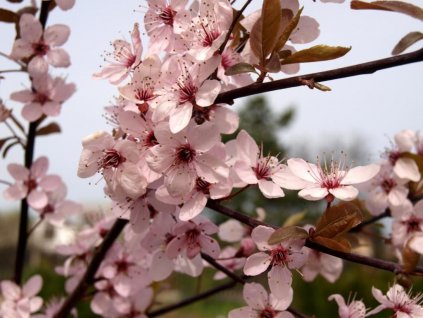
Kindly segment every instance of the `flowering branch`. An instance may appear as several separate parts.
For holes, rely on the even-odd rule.
[[[27,200],[23,199],[21,202],[21,210],[17,251],[16,255],[15,264],[14,280],[17,284],[21,283],[24,262],[28,236],[27,237],[28,215],[28,208],[29,208]],[[29,169],[33,162],[34,152],[35,148],[35,144],[36,132],[39,121],[30,122],[27,137],[27,141],[25,151],[25,167]],[[49,11],[48,10],[51,1],[42,1],[41,10],[39,19],[44,30],[47,20]]]
[[[370,74],[374,73],[380,70],[408,64],[423,61],[423,48],[414,52],[390,57],[350,66],[321,72],[307,74],[264,83],[256,83],[235,89],[219,94],[215,102],[218,103],[222,103],[233,104],[234,99],[271,91],[301,86],[305,85],[305,80],[310,81],[319,82],[351,77],[359,75]]]
[[[318,251],[352,262],[388,271],[395,273],[395,274],[404,272],[403,267],[399,264],[374,258],[362,256],[357,254],[341,252],[324,246],[307,239],[305,243],[305,246]],[[240,213],[236,211],[223,206],[211,200],[208,200],[207,207],[227,216],[235,219],[253,228],[262,225],[276,229],[279,227],[273,225],[267,224]],[[423,268],[417,266],[413,272],[406,272],[410,275],[421,276],[423,273]]]
[[[91,261],[87,268],[85,273],[73,291],[65,301],[59,310],[54,317],[56,318],[67,317],[72,309],[84,295],[87,289],[94,281],[94,277],[101,263],[109,250],[128,222],[128,220],[124,219],[117,219],[108,233],[101,244],[95,252]]]

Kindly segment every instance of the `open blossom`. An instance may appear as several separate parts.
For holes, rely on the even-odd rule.
[[[40,22],[33,15],[25,13],[21,17],[19,22],[20,30],[20,37],[15,42],[11,54],[11,58],[18,60],[33,56],[28,65],[28,72],[33,75],[47,72],[49,64],[56,67],[68,67],[70,64],[70,58],[67,52],[61,48],[57,48],[63,45],[67,40],[71,31],[66,25],[58,24],[47,27],[44,31]]]
[[[407,293],[401,285],[395,283],[388,291],[385,296],[378,288],[372,287],[372,293],[375,299],[381,304],[366,314],[370,316],[380,312],[381,311],[387,309],[394,311],[395,317],[402,318],[419,318],[423,317],[423,308],[422,304],[423,294],[418,294],[413,297],[411,293]]]
[[[408,241],[411,237],[416,235],[423,234],[423,200],[419,200],[414,206],[410,203],[403,206],[401,215],[394,215],[394,220],[392,226],[392,242],[396,247],[402,248]]]
[[[342,200],[349,201],[355,199],[358,194],[358,190],[351,185],[366,182],[375,176],[380,171],[380,166],[376,164],[372,164],[365,166],[358,166],[351,168],[346,167],[342,161],[338,162],[331,160],[329,164],[322,166],[319,159],[317,165],[309,163],[300,158],[288,159],[287,163],[290,170],[298,179],[298,184],[292,184],[292,189],[302,190],[297,195],[307,200],[319,200],[325,198],[331,201],[334,197]]]
[[[142,47],[138,24],[135,23],[131,35],[132,45],[128,42],[124,40],[115,40],[113,43],[114,51],[110,60],[105,60],[109,63],[98,72],[94,74],[94,78],[103,79],[108,79],[111,84],[119,84],[129,75],[130,71],[136,67],[140,62],[142,51]]]
[[[365,306],[363,302],[358,300],[353,300],[347,304],[342,296],[338,294],[334,294],[330,296],[329,296],[328,300],[335,300],[339,308],[338,311],[339,318],[362,318],[366,317],[366,310]]]
[[[343,263],[341,259],[337,257],[304,247],[305,251],[307,254],[307,260],[304,265],[301,269],[303,276],[304,281],[311,282],[316,278],[318,274],[322,275],[325,279],[331,283],[334,283],[339,277],[342,272],[343,267]]]
[[[228,176],[228,168],[223,162],[214,156],[213,148],[220,143],[220,137],[214,127],[207,123],[201,125],[197,125],[192,122],[187,128],[176,134],[172,134],[166,122],[156,126],[154,134],[158,142],[158,144],[150,149],[150,153],[146,159],[151,169],[159,173],[164,173],[164,183],[169,193],[173,197],[183,197],[188,193],[194,189],[198,177],[207,182],[211,183],[215,183]]]
[[[251,236],[260,252],[253,254],[247,258],[244,268],[244,273],[249,276],[255,276],[262,273],[271,267],[268,276],[269,286],[272,293],[278,297],[285,294],[286,286],[292,284],[292,274],[290,269],[298,269],[303,266],[306,259],[306,254],[302,249],[304,245],[304,240],[289,240],[273,245],[269,245],[268,240],[275,230],[265,226],[260,225],[253,229]]]
[[[16,182],[4,191],[4,197],[8,200],[20,200],[26,198],[29,205],[35,209],[43,209],[48,203],[48,193],[56,191],[61,186],[62,182],[59,176],[55,175],[47,175],[48,163],[48,159],[45,157],[39,157],[32,165],[30,169],[18,164],[9,164],[7,169]]]
[[[42,298],[36,296],[41,289],[43,282],[41,275],[35,275],[30,278],[23,286],[22,288],[11,281],[1,281],[0,284],[1,293],[3,300],[0,307],[0,316],[7,318],[30,318],[32,313],[37,312],[41,307],[43,303]]]
[[[22,116],[27,120],[31,122],[38,120],[42,115],[51,116],[58,116],[60,113],[62,104],[73,95],[76,89],[75,84],[71,83],[65,83],[65,79],[58,77],[53,78],[49,73],[33,77],[31,89],[24,90],[12,93],[11,95],[11,99],[25,104],[22,110]]]
[[[263,286],[257,283],[248,283],[244,285],[243,296],[248,306],[236,309],[230,311],[228,317],[231,318],[274,318],[293,318],[294,316],[286,310],[292,302],[293,296],[293,291],[291,286],[286,285],[284,290],[282,296],[276,296],[272,294],[268,295],[267,291],[263,287]]]

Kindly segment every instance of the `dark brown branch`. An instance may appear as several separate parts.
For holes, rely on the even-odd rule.
[[[128,220],[124,219],[117,219],[108,233],[101,244],[97,249],[94,254],[92,259],[84,275],[81,279],[76,287],[71,294],[70,294],[54,317],[59,318],[68,317],[71,310],[75,307],[77,303],[84,295],[88,287],[93,284],[95,275],[105,256],[128,222]]]
[[[380,70],[408,64],[423,61],[423,48],[414,52],[409,53],[363,63],[341,68],[320,72],[307,74],[264,83],[256,83],[219,94],[215,102],[218,103],[222,103],[233,104],[234,99],[258,94],[271,91],[294,87],[303,86],[305,82],[304,80],[313,80],[316,82],[320,82],[356,76],[359,75],[370,74]]]
[[[243,285],[244,284],[246,283],[244,279],[240,277],[233,272],[217,262],[217,261],[207,254],[201,253],[202,258],[208,263],[218,270],[222,272],[232,279],[233,280]]]
[[[307,239],[305,245],[305,246],[317,251],[332,255],[348,261],[396,273],[401,273],[405,272],[402,266],[394,262],[387,261],[351,253],[342,252],[331,249]],[[206,206],[216,211],[239,221],[251,227],[262,225],[277,229],[278,227],[273,225],[267,224],[240,213],[236,211],[223,206],[211,200],[209,200]],[[413,272],[406,274],[420,276],[423,272],[423,268],[419,267],[416,267]]]
[[[389,209],[386,209],[385,212],[382,213],[376,216],[374,216],[364,221],[351,229],[350,232],[360,232],[363,228],[380,220],[386,217],[389,217],[391,214]]]
[[[15,283],[19,285],[21,284],[26,251],[28,236],[27,238],[28,217],[28,213],[29,207],[25,198],[21,202],[20,218],[17,250],[15,259],[14,278]],[[38,125],[38,121],[29,123],[29,128],[27,138],[27,142],[24,157],[25,167],[29,169],[32,165],[33,161],[35,146],[36,130]],[[40,17],[39,19],[44,30],[48,16],[48,8],[51,1],[42,1]]]
[[[152,311],[146,315],[149,317],[156,317],[178,309],[209,297],[220,292],[234,287],[238,283],[235,281],[231,281],[227,283],[216,287],[194,296],[185,299],[180,302]]]

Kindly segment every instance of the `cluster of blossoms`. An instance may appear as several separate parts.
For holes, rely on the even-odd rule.
[[[255,82],[248,74],[228,75],[224,72],[239,63],[257,64],[258,60],[248,36],[242,41],[228,34],[233,21],[233,9],[228,0],[201,0],[190,3],[186,0],[149,0],[143,24],[150,39],[148,48],[144,49],[140,35],[140,24],[134,24],[131,33],[131,42],[115,39],[108,63],[93,77],[107,80],[117,87],[118,95],[115,105],[106,109],[114,125],[112,134],[101,130],[85,138],[77,173],[83,179],[101,173],[105,183],[104,191],[113,203],[112,213],[79,232],[73,244],[57,246],[58,253],[66,257],[64,264],[55,270],[66,278],[65,291],[72,293],[83,277],[96,248],[101,244],[117,217],[129,220],[130,226],[124,229],[122,239],[113,244],[95,274],[93,295],[90,305],[94,313],[106,318],[131,317],[144,317],[158,291],[152,287],[176,271],[197,278],[206,266],[204,259],[210,257],[229,271],[243,270],[245,276],[255,276],[267,272],[270,294],[258,283],[245,283],[244,296],[248,306],[230,312],[229,317],[263,317],[292,318],[289,308],[294,294],[292,287],[293,270],[302,272],[304,280],[311,281],[319,274],[332,283],[341,275],[343,265],[340,259],[305,247],[305,238],[290,238],[275,244],[268,243],[275,229],[262,225],[257,226],[251,231],[233,220],[217,225],[203,213],[208,203],[226,199],[245,188],[256,186],[267,199],[285,197],[285,190],[296,190],[301,198],[312,201],[324,200],[329,207],[335,199],[349,201],[356,199],[360,189],[368,189],[367,209],[376,216],[389,208],[393,219],[392,243],[400,250],[407,245],[417,253],[423,253],[423,201],[415,202],[409,191],[411,183],[417,184],[422,178],[413,155],[423,156],[423,140],[417,132],[405,131],[395,136],[396,148],[387,152],[387,159],[383,163],[351,167],[344,159],[311,163],[299,158],[290,158],[284,163],[276,156],[266,155],[246,130],[240,130],[234,139],[224,143],[221,136],[235,133],[239,127],[239,117],[228,105],[219,101],[219,94]],[[23,61],[29,59],[28,70],[32,80],[31,89],[13,93],[11,99],[24,103],[22,116],[31,122],[60,114],[60,105],[73,94],[75,86],[48,74],[49,66],[66,67],[71,63],[69,57],[61,47],[69,37],[69,27],[56,25],[44,29],[32,14],[23,14],[20,21],[20,35],[13,47],[11,57]],[[25,200],[43,218],[56,225],[69,215],[81,211],[81,206],[66,199],[66,187],[58,176],[47,174],[48,160],[40,156],[29,169],[17,164],[10,164],[7,169],[16,182],[3,192],[8,200]],[[2,282],[3,301],[0,312],[7,317],[28,317],[41,308],[42,302],[36,295],[41,287],[40,277],[35,276],[21,289],[10,282]],[[386,309],[394,310],[398,317],[421,317],[420,296],[411,297],[398,285],[394,285],[385,296],[378,289],[373,289],[374,297],[382,304],[366,314],[370,315]],[[319,25],[312,17],[301,16],[288,42],[281,50],[295,51],[294,44],[311,42],[319,36]],[[340,317],[365,317],[367,308],[357,300],[347,305],[340,294],[329,297],[338,303]],[[241,19],[240,24],[249,34],[262,17],[260,9]],[[286,17],[295,16],[300,10],[298,0],[283,1]],[[53,317],[64,300],[58,300],[50,303],[39,317]],[[281,71],[290,74],[299,71],[298,63],[281,66]],[[215,234],[228,245],[222,250]],[[72,6],[72,2],[58,1],[57,5]],[[221,279],[226,276],[219,272],[214,279]],[[313,232],[312,226],[306,226],[306,232]]]

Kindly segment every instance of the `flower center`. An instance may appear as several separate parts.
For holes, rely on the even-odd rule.
[[[236,63],[235,53],[231,51],[226,50],[222,55],[221,65],[225,70],[227,69]]]
[[[417,232],[421,231],[420,226],[420,224],[422,220],[420,219],[415,216],[411,216],[410,219],[407,220],[402,222],[403,224],[407,226],[407,233],[410,233]]]
[[[105,149],[107,150],[103,150],[104,155],[99,161],[99,167],[105,169],[118,167],[120,164],[126,161],[126,158],[121,155],[117,150],[113,149]]]
[[[272,250],[270,255],[272,259],[272,265],[281,265],[285,266],[289,262],[290,250],[280,245],[276,248]]]
[[[170,6],[167,6],[159,12],[159,17],[165,25],[173,26],[174,20],[174,18],[177,12],[173,10]]]
[[[43,42],[37,42],[39,43],[34,43],[33,42],[32,47],[34,51],[34,54],[38,56],[43,56],[47,54],[50,48],[49,45],[48,45]]]
[[[200,192],[205,193],[203,194],[208,195],[210,194],[209,189],[211,185],[211,184],[206,181],[202,180],[201,178],[197,178],[196,180],[196,184],[195,186],[197,191]]]
[[[53,213],[55,211],[54,207],[50,204],[47,204],[46,207],[45,206],[42,212],[42,215]]]
[[[271,318],[275,317],[275,312],[272,308],[266,307],[266,308],[262,310],[259,314],[259,318]]]
[[[149,148],[159,144],[154,134],[154,131],[150,131],[146,137],[145,137],[144,141],[144,145],[148,147]]]
[[[384,179],[381,184],[381,186],[384,191],[384,192],[388,194],[392,189],[392,188],[396,186],[396,182],[392,179]]]
[[[202,35],[202,46],[205,47],[211,47],[214,41],[215,40],[219,37],[220,33],[219,31],[215,30],[206,30],[206,29],[203,24],[201,26],[204,32]]]
[[[25,184],[28,188],[28,193],[37,188],[37,183],[35,179],[31,179],[31,178],[29,179],[25,181],[24,182],[24,186]]]
[[[35,97],[34,102],[36,102],[42,105],[43,105],[47,102],[50,101],[50,98],[46,95],[42,93],[37,93]]]
[[[195,95],[198,89],[190,79],[188,79],[188,81],[184,83],[180,82],[178,82],[179,92],[179,104],[183,104],[187,102],[191,102],[195,101]]]
[[[191,249],[195,248],[199,245],[198,240],[199,234],[200,236],[200,232],[197,228],[193,228],[195,229],[190,230],[185,233],[186,237],[186,241],[189,249]]]
[[[193,161],[195,157],[196,153],[194,149],[193,150],[189,144],[184,144],[186,145],[182,145],[177,149],[176,154],[176,156],[178,161],[184,163],[189,163]]]
[[[271,175],[271,171],[277,164],[278,163],[276,158],[274,157],[268,156],[263,158],[263,157],[258,160],[257,165],[253,169],[256,175],[257,179],[268,179]]]

